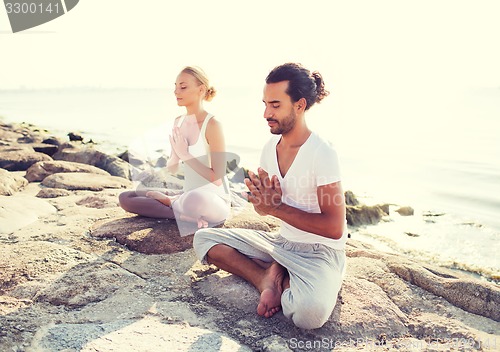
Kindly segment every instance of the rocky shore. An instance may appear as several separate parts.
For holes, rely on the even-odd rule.
[[[330,319],[322,328],[310,331],[298,329],[279,313],[268,320],[255,314],[258,292],[242,280],[214,267],[199,264],[192,249],[192,235],[180,237],[178,226],[191,226],[173,221],[144,218],[123,212],[117,202],[119,192],[133,187],[130,164],[119,157],[103,153],[73,135],[73,141],[57,139],[48,132],[26,124],[0,124],[0,351],[329,351],[333,349],[342,351],[363,350],[399,351],[500,350],[500,287],[454,271],[379,251],[353,238],[347,240],[348,269],[337,305]],[[258,216],[235,192],[232,216],[221,226],[274,230],[279,225],[275,218]],[[388,205],[368,206],[359,203],[351,192],[346,192],[350,228],[378,222],[390,211]],[[180,178],[164,175],[149,180],[152,185],[177,191],[180,187]],[[399,211],[411,216],[411,208],[400,207]],[[232,186],[237,189],[236,176]]]

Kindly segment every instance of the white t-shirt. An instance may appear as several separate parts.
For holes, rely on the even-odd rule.
[[[340,170],[336,151],[330,144],[313,132],[299,150],[284,179],[281,175],[278,164],[276,147],[281,138],[281,135],[273,135],[263,148],[260,165],[270,176],[277,175],[282,191],[282,202],[288,205],[310,213],[321,213],[318,201],[317,192],[318,187],[340,181]],[[336,240],[298,229],[282,220],[280,234],[289,241],[308,243],[320,243],[333,248],[343,250],[347,239],[347,221],[344,227],[344,232],[341,238]]]

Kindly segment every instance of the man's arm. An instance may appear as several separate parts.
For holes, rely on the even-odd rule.
[[[344,231],[345,221],[345,203],[343,190],[340,182],[336,182],[318,187],[317,192],[320,213],[310,213],[290,206],[281,202],[281,189],[277,177],[269,178],[267,173],[263,170],[259,168],[259,178],[254,174],[250,172],[250,179],[246,183],[251,193],[249,199],[253,204],[256,212],[274,216],[301,230],[313,233],[323,237],[335,239],[341,238]]]

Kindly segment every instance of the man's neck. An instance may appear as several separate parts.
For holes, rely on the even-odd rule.
[[[280,142],[281,147],[286,148],[297,148],[303,145],[308,139],[312,132],[307,126],[304,120],[302,118],[302,122],[298,121],[295,125],[294,128],[285,134],[282,135]]]

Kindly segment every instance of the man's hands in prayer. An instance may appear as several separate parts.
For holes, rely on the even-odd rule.
[[[258,176],[250,171],[248,172],[249,178],[245,179],[245,183],[249,190],[248,199],[253,205],[257,213],[261,215],[273,215],[274,210],[278,208],[282,203],[282,192],[280,184],[276,175],[273,175],[271,179],[266,171],[259,167],[258,172]]]

